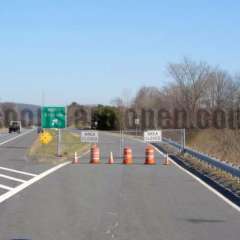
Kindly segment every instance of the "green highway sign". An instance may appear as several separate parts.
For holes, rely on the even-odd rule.
[[[67,116],[65,107],[42,107],[41,116],[41,122],[42,128],[46,128],[48,129],[55,128],[59,129],[66,128],[67,123],[66,118]]]

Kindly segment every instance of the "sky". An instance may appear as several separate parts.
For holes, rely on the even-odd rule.
[[[12,101],[26,103],[41,104],[43,91],[45,105],[65,105],[74,101],[83,104],[109,104],[111,100],[126,93],[132,97],[141,86],[152,86],[161,87],[169,81],[166,68],[169,63],[180,62],[185,56],[197,61],[205,61],[212,65],[221,67],[233,74],[239,72],[240,42],[240,2],[228,0],[201,0],[197,1],[189,0],[170,0],[166,1],[156,0],[141,1],[131,0],[42,0],[38,1],[26,0],[1,0],[0,8],[0,101]]]

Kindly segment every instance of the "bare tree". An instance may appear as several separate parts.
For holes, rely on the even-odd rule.
[[[232,77],[225,71],[224,71],[217,69],[213,69],[209,75],[207,87],[205,91],[205,101],[206,105],[209,109],[213,109],[217,108],[226,109],[234,106],[234,103],[236,99],[238,92],[238,87],[237,82],[233,81]]]
[[[177,107],[181,107],[186,110],[189,114],[189,120],[192,126],[194,126],[195,121],[194,117],[197,109],[201,105],[201,101],[204,96],[205,92],[208,82],[210,71],[210,66],[203,62],[197,63],[189,59],[184,58],[183,62],[179,64],[169,64],[168,69],[169,74],[173,81],[171,88],[174,89],[176,96],[176,103]]]
[[[145,86],[141,88],[140,89],[137,93],[137,94],[133,102],[133,106],[137,109],[143,109],[141,108],[152,109],[159,108],[162,99],[162,95],[159,89],[155,87],[145,87]]]

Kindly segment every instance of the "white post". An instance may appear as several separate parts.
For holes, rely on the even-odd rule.
[[[74,160],[76,164],[78,161],[78,157],[77,152],[75,152],[75,155]]]
[[[124,141],[124,130],[121,130],[121,137],[120,142],[121,140],[120,145],[120,157],[123,157]]]
[[[183,152],[185,150],[186,144],[186,129],[183,129]]]
[[[183,152],[184,152],[186,145],[186,131],[187,130],[183,129]]]
[[[119,150],[119,157],[123,156],[122,155],[122,131],[120,128],[120,133],[119,131],[120,137]]]

